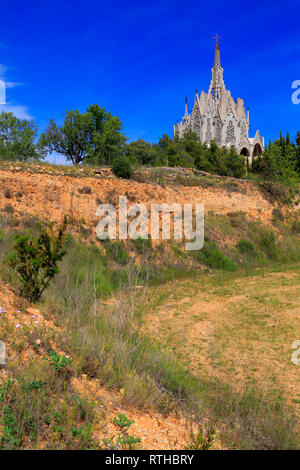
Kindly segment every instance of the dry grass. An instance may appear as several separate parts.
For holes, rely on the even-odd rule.
[[[263,415],[270,420],[265,429],[270,435],[261,436],[260,445],[272,446],[272,439],[276,440],[272,428],[280,433],[283,423],[288,417],[287,408],[293,409],[292,414],[299,419],[299,370],[291,361],[292,350],[291,345],[294,340],[299,339],[300,323],[299,315],[300,305],[300,264],[289,267],[280,268],[276,271],[261,270],[240,276],[225,274],[208,277],[200,276],[199,280],[192,283],[179,281],[152,293],[153,297],[162,299],[160,308],[155,307],[147,318],[145,328],[154,337],[165,343],[170,350],[174,350],[191,372],[196,376],[209,379],[213,377],[244,399],[246,406],[246,420],[250,420],[244,431],[234,437],[236,430],[235,425],[229,434],[232,446],[236,439],[242,445],[249,449],[249,437],[246,429]],[[275,415],[273,405],[279,410],[285,404],[281,421]],[[224,436],[228,444],[228,426]],[[262,410],[269,407],[269,414]],[[258,390],[252,397],[253,389]],[[261,392],[261,399],[257,398]],[[221,409],[218,416],[222,415]]]

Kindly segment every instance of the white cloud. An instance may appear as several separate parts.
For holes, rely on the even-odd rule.
[[[22,119],[32,120],[33,118],[30,114],[27,107],[26,107],[22,105],[15,105],[8,103],[6,104],[1,104],[0,107],[0,112],[13,113],[17,118]]]
[[[26,106],[22,105],[15,104],[11,102],[6,102],[6,104],[0,104],[0,112],[9,112],[14,114],[17,118],[22,119],[32,120],[34,118],[30,114],[28,109]],[[9,68],[5,65],[0,63],[0,80],[3,80],[5,83],[6,90],[14,88],[23,85],[23,83],[19,82],[6,81],[6,75]],[[6,95],[7,97],[7,92]]]

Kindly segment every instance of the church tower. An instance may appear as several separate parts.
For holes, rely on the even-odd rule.
[[[214,100],[216,101],[220,99],[222,90],[225,90],[225,87],[223,79],[223,69],[221,66],[220,52],[218,40],[219,38],[218,33],[215,38],[216,40],[215,54],[214,63],[214,67],[210,70],[212,70],[212,78],[210,86],[209,91],[208,93],[213,95]]]
[[[223,69],[221,65],[219,42],[220,37],[216,35],[216,42],[214,60],[214,65],[212,69],[212,77],[208,93],[201,91],[200,97],[196,91],[193,108],[190,114],[188,112],[186,98],[185,113],[181,122],[174,126],[174,136],[182,138],[187,131],[191,130],[199,136],[201,142],[205,143],[209,146],[211,141],[215,141],[219,147],[233,148],[238,152],[248,157],[249,163],[251,163],[253,158],[262,153],[264,149],[264,137],[262,139],[258,130],[253,138],[249,138],[249,111],[246,113],[243,99],[239,98],[235,101],[231,95],[230,91],[226,90],[223,78]]]

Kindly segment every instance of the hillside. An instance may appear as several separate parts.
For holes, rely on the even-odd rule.
[[[299,394],[298,368],[290,362],[292,341],[299,339],[299,292],[300,232],[297,193],[291,202],[288,190],[278,185],[266,185],[188,170],[155,168],[137,170],[131,180],[116,179],[109,169],[59,167],[43,164],[22,164],[2,163],[0,169],[1,190],[0,197],[1,230],[0,337],[7,346],[7,368],[0,371],[0,448],[52,449],[107,448],[182,449],[192,446],[191,430],[196,436],[200,429],[205,437],[213,425],[216,431],[212,448],[294,448],[298,446]],[[206,243],[202,253],[186,253],[181,242],[100,242],[96,240],[97,206],[102,203],[118,204],[118,198],[126,195],[129,203],[204,203]],[[19,295],[19,286],[15,273],[7,267],[6,260],[13,247],[13,234],[30,230],[36,234],[38,222],[61,222],[66,214],[70,219],[67,253],[60,266],[60,271],[39,302],[31,304]],[[128,434],[116,419],[120,413],[133,421]]]

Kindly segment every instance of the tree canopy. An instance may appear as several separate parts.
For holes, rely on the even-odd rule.
[[[300,132],[298,131],[295,142],[292,142],[288,132],[285,138],[280,132],[280,137],[272,142],[270,141],[263,155],[254,160],[252,168],[253,172],[261,174],[265,178],[284,178],[282,179],[299,176],[300,172]]]
[[[1,112],[0,115],[0,159],[15,161],[32,161],[44,158],[45,154],[45,150],[37,137],[38,128],[35,122],[24,119],[19,119],[11,113]]]
[[[59,126],[54,120],[50,120],[46,132],[41,135],[41,143],[47,147],[49,151],[54,151],[63,155],[74,164],[78,164],[84,161],[96,164],[110,163],[111,159],[120,154],[127,138],[121,133],[122,125],[121,121],[103,108],[101,108],[97,105],[91,105],[84,114],[78,110],[65,112],[63,125]]]

